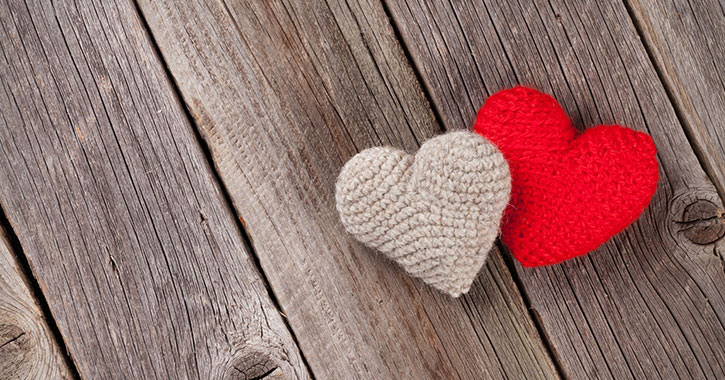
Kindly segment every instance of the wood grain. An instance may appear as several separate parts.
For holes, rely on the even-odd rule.
[[[346,235],[334,210],[334,182],[343,163],[359,150],[384,143],[415,151],[421,141],[440,131],[379,1],[190,1],[186,2],[141,0],[140,7],[188,107],[210,149],[217,168],[248,231],[263,268],[316,376],[325,379],[369,378],[402,379],[554,378],[558,377],[501,256],[495,252],[468,296],[457,300],[446,297],[405,276],[401,270]]]
[[[0,110],[0,201],[23,247],[81,377],[91,379],[195,379],[308,378],[297,347],[268,294],[219,189],[189,123],[175,95],[132,2],[77,2],[3,1],[0,7]]]
[[[0,229],[0,379],[71,379],[70,372],[55,340],[36,301],[29,289],[11,251],[10,245],[4,232]]]
[[[725,126],[725,46],[722,42],[725,32],[725,10],[723,4],[715,1],[691,0],[666,1],[654,0],[629,0],[628,3],[650,52],[666,86],[672,95],[675,105],[683,119],[685,127],[690,134],[693,145],[708,173],[720,191],[721,196],[725,196]]]
[[[722,209],[722,201],[701,168],[622,2],[572,1],[503,1],[491,0],[464,2],[385,1],[446,129],[472,124],[477,110],[489,94],[520,82],[551,93],[562,103],[579,129],[602,123],[621,123],[652,134],[659,151],[660,185],[652,203],[636,223],[590,255],[550,267],[527,270],[516,264],[518,275],[566,376],[575,379],[680,378],[721,379],[725,374],[725,312],[723,256],[725,249],[722,239],[711,239],[687,231],[709,227],[699,223],[711,217],[709,209]],[[711,137],[720,134],[715,124],[706,127]],[[722,162],[722,149],[710,153],[717,155],[711,162]]]

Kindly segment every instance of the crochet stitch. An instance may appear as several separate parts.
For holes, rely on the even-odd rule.
[[[553,264],[581,255],[595,249],[637,219],[649,202],[657,187],[658,171],[655,146],[651,136],[616,125],[595,127],[580,133],[574,128],[564,111],[552,97],[529,88],[517,87],[493,94],[479,111],[473,130],[492,141],[501,150],[508,161],[512,176],[511,204],[505,212],[502,224],[502,241],[524,266],[537,266]]]
[[[443,292],[455,297],[467,292],[486,258],[499,231],[499,224],[510,193],[510,177],[507,164],[502,155],[490,142],[472,132],[452,132],[429,140],[422,145],[415,157],[402,151],[388,147],[370,148],[356,155],[344,165],[336,184],[336,206],[344,227],[361,242],[378,250],[397,263],[409,273]]]

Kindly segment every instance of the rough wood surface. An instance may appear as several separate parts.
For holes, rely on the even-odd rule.
[[[722,209],[722,202],[697,160],[623,4],[619,2],[577,1],[449,1],[385,1],[446,128],[469,126],[487,95],[520,82],[552,93],[562,103],[580,129],[600,123],[621,123],[650,133],[658,146],[661,178],[657,194],[640,220],[589,256],[548,268],[525,269],[517,265],[518,275],[566,376],[579,379],[676,378],[712,379],[725,377],[725,273],[722,259],[725,249],[722,239],[707,238],[691,229],[708,229],[710,224],[700,222],[712,217],[710,209]],[[721,135],[720,124],[705,124],[709,136]],[[715,148],[713,162],[722,162],[723,150]]]
[[[0,7],[0,198],[82,377],[90,379],[192,379],[308,378],[297,347],[273,304],[246,249],[230,210],[225,204],[196,138],[163,70],[132,2],[77,2],[3,1]]]
[[[216,165],[245,224],[265,272],[313,370],[321,379],[375,378],[406,379],[554,378],[558,377],[500,254],[494,253],[468,296],[455,300],[431,290],[344,233],[334,209],[334,182],[343,163],[359,150],[375,145],[388,144],[414,151],[422,140],[440,132],[379,1],[190,1],[186,2],[141,0],[140,7],[188,107],[209,146]]]
[[[10,245],[3,231],[0,228],[0,379],[70,379],[70,372],[67,367],[65,361],[40,309],[28,287],[11,251]]]
[[[725,126],[725,45],[722,40],[725,36],[725,9],[723,4],[717,1],[689,0],[666,1],[658,0],[628,0],[629,6],[664,81],[670,92],[702,161],[720,191],[721,196],[725,196]]]

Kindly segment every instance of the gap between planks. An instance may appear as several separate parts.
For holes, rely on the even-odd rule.
[[[662,64],[655,56],[650,45],[651,41],[643,31],[642,20],[638,17],[633,9],[632,0],[623,0],[627,12],[640,38],[643,46],[652,65],[663,87],[676,116],[678,121],[683,128],[685,135],[701,166],[710,180],[715,186],[722,202],[725,203],[725,185],[714,170],[712,165],[708,159],[707,154],[703,149],[701,145],[696,142],[696,138],[693,133],[694,126],[684,115],[686,111],[683,108],[682,104],[676,100],[675,91],[663,70]]]
[[[156,58],[161,65],[171,85],[174,94],[184,112],[186,118],[193,128],[191,128],[206,160],[211,173],[219,188],[226,206],[234,216],[234,221],[241,234],[244,244],[260,276],[263,281],[275,309],[282,317],[284,323],[290,333],[295,345],[299,346],[299,341],[286,316],[283,312],[278,299],[261,264],[257,253],[252,244],[247,230],[242,218],[233,203],[226,185],[221,179],[218,169],[213,159],[210,148],[200,133],[200,129],[192,115],[190,110],[182,95],[177,82],[171,72],[168,65],[160,51],[158,44],[139,5],[138,0],[130,0],[133,4],[140,21],[148,36]],[[315,376],[302,350],[300,350],[300,355],[311,379],[315,380]],[[264,374],[260,379],[268,375]]]
[[[238,10],[245,7],[245,2],[233,2],[232,7],[223,7],[209,4],[195,8],[189,4],[189,10],[166,6],[156,2],[141,1],[141,5],[162,52],[167,58],[171,72],[175,73],[183,96],[205,138],[219,145],[224,131],[219,128],[233,128],[237,124],[251,121],[250,125],[241,126],[231,132],[233,144],[245,144],[249,151],[245,156],[244,146],[222,151],[219,146],[212,146],[211,150],[222,177],[231,188],[230,193],[240,212],[250,223],[246,226],[257,231],[249,231],[252,242],[263,249],[257,250],[264,266],[282,265],[290,252],[302,255],[296,258],[311,264],[318,265],[324,260],[330,260],[315,270],[332,273],[345,272],[339,279],[341,284],[330,283],[322,276],[315,276],[314,271],[305,273],[289,272],[284,279],[278,278],[286,272],[270,270],[267,276],[278,277],[270,280],[275,288],[282,289],[279,302],[292,317],[291,325],[306,332],[317,327],[314,322],[322,322],[324,335],[298,334],[303,347],[307,344],[305,351],[313,354],[308,358],[312,367],[324,374],[364,375],[370,371],[378,376],[400,373],[404,370],[412,371],[416,374],[434,373],[475,378],[486,372],[503,377],[526,373],[536,373],[540,376],[557,377],[549,356],[542,347],[538,332],[530,319],[520,294],[499,254],[495,255],[487,266],[489,273],[479,276],[477,288],[463,304],[444,299],[408,279],[369,252],[349,242],[349,237],[340,233],[339,225],[326,204],[317,203],[318,199],[301,191],[311,187],[321,192],[326,200],[331,190],[330,182],[334,181],[334,174],[341,160],[358,150],[373,143],[390,143],[403,145],[409,149],[417,148],[417,141],[439,132],[440,125],[430,122],[427,117],[430,107],[425,101],[414,77],[404,70],[396,75],[390,75],[390,61],[381,60],[385,65],[380,64],[380,41],[373,38],[380,37],[384,44],[394,42],[396,49],[384,52],[393,56],[392,64],[400,64],[408,69],[408,61],[404,59],[398,60],[399,43],[396,38],[387,39],[387,26],[376,25],[386,23],[384,12],[378,2],[329,2],[334,11],[321,1],[309,6],[292,2],[291,8],[296,8],[288,13],[274,6],[285,20],[285,30],[281,32],[268,21],[263,24],[271,29],[268,33],[295,34],[294,27],[309,28],[307,38],[317,38],[316,23],[326,24],[321,33],[325,35],[326,41],[341,50],[328,62],[316,54],[329,53],[313,43],[295,51],[291,59],[305,55],[301,60],[309,59],[323,61],[320,70],[329,70],[328,64],[335,67],[329,76],[323,74],[322,81],[317,82],[319,73],[297,61],[304,68],[298,71],[314,78],[309,83],[319,91],[312,92],[323,98],[320,102],[330,101],[326,91],[338,90],[334,69],[345,71],[350,66],[354,83],[346,83],[343,87],[352,91],[353,101],[345,104],[345,94],[339,93],[331,96],[336,102],[332,107],[339,106],[335,113],[324,114],[334,121],[326,120],[331,133],[338,137],[346,133],[350,141],[343,138],[333,141],[327,141],[327,136],[316,136],[303,142],[309,143],[309,147],[301,141],[295,141],[302,157],[290,157],[290,161],[297,159],[308,166],[297,171],[293,175],[318,175],[320,171],[325,171],[319,178],[315,176],[311,182],[286,182],[284,169],[273,167],[271,171],[277,181],[290,187],[281,189],[270,188],[270,184],[258,182],[248,190],[246,181],[253,176],[256,169],[240,170],[239,164],[246,168],[249,160],[259,161],[259,157],[251,157],[262,141],[269,144],[268,140],[256,140],[255,129],[267,127],[262,135],[275,132],[275,124],[264,125],[265,120],[260,120],[260,126],[255,126],[255,118],[244,119],[239,109],[243,109],[247,98],[259,98],[262,103],[269,101],[271,109],[263,109],[270,113],[278,112],[275,95],[279,95],[287,100],[288,92],[295,92],[294,85],[284,88],[284,94],[274,93],[267,86],[261,90],[270,92],[244,96],[236,92],[237,78],[252,74],[262,78],[265,73],[255,73],[239,72],[247,66],[236,66],[239,60],[259,58],[261,62],[251,62],[255,70],[269,69],[272,73],[286,62],[279,61],[291,57],[273,58],[271,62],[264,61],[266,53],[277,54],[277,48],[266,49],[265,43],[255,37],[265,38],[263,30],[259,35],[255,34],[259,27],[250,28],[250,24],[258,23],[255,17],[267,16],[264,2],[251,2],[247,5],[263,15],[253,14],[248,9]],[[386,125],[386,119],[374,108],[368,114],[362,105],[354,102],[375,92],[382,85],[378,79],[385,81],[380,101],[387,101],[386,95],[400,91],[413,90],[396,99],[408,108],[401,110],[393,108],[393,113],[401,111],[397,116],[402,125]],[[273,208],[274,212],[287,213],[284,217],[269,214],[261,216],[255,214],[269,212],[255,198],[257,193],[272,198],[275,190],[291,192],[293,206],[303,207],[292,212],[303,212],[304,225],[293,216],[293,223],[286,219],[289,210],[283,208],[279,211]],[[366,325],[374,317],[385,317],[381,310],[391,311],[386,315],[393,316],[398,312],[398,318],[388,319],[388,324],[405,334],[413,341],[409,343],[386,339],[386,335],[374,329],[356,329],[355,318]],[[345,296],[341,293],[334,294],[336,285],[352,291],[350,305],[359,305],[363,310],[353,310],[358,314],[352,317],[336,303],[349,303],[338,300]],[[210,72],[215,77],[227,81],[221,86],[205,87],[207,77],[195,78],[189,67],[204,67],[203,72]],[[190,13],[197,23],[201,18],[200,25],[215,24],[213,29],[202,27],[200,31],[193,29],[191,37],[178,27]],[[290,281],[300,281],[300,287],[311,292],[304,305],[294,302],[296,289],[284,289]],[[300,125],[291,122],[289,134],[302,133],[294,128],[306,128],[303,133],[315,135],[325,130],[321,124],[316,130],[304,120],[298,120]],[[356,27],[348,17],[360,17],[364,21],[371,9],[375,13],[373,17],[377,28],[370,35],[370,26],[356,19]],[[297,40],[291,41],[275,36],[279,50],[296,48]],[[336,348],[340,355],[355,355],[350,360],[332,364],[325,358],[336,354]],[[375,338],[381,352],[369,352],[360,344]],[[261,57],[251,57],[252,53],[246,50],[239,55],[236,44],[250,44]],[[365,66],[373,56],[374,68],[382,78],[365,76],[371,66]],[[240,31],[238,19],[247,23],[240,41],[235,39],[234,30]],[[231,118],[223,118],[229,110],[224,110],[222,102],[232,102],[234,111]],[[316,259],[317,252],[309,247],[313,245],[325,254],[335,258],[335,262],[328,258]],[[311,204],[298,204],[296,198],[300,196],[312,198]],[[350,270],[348,262],[341,265],[338,261],[359,263],[352,273],[343,271]],[[273,228],[282,227],[286,236],[275,236]],[[324,226],[324,231],[318,233],[315,221],[330,224]],[[207,33],[213,34],[220,31],[224,33],[207,42]],[[313,148],[324,138],[326,145],[318,151]],[[289,150],[277,152],[285,163]],[[240,155],[238,160],[232,159],[226,160],[223,154]],[[313,284],[305,288],[305,278],[288,276],[308,275],[306,279]],[[220,44],[225,47],[216,51],[209,41]],[[340,132],[341,118],[350,123]],[[343,62],[348,52],[357,59]],[[315,109],[310,109],[310,118],[314,120],[317,116]],[[398,78],[405,79],[401,85],[391,86],[390,82],[397,83]],[[306,214],[305,209],[315,209],[315,216]],[[333,314],[330,320],[320,319],[325,314]],[[262,161],[270,161],[276,158],[261,156]],[[397,117],[387,113],[391,109],[384,109],[385,117]],[[327,156],[336,147],[338,155]],[[244,132],[244,137],[234,136],[235,132]],[[315,240],[324,235],[329,241]],[[414,118],[413,123],[399,115]],[[323,286],[314,287],[314,282],[322,282]],[[290,143],[282,137],[274,136],[283,142]],[[379,104],[372,102],[367,104],[372,108]],[[258,79],[272,81],[281,79],[273,78]],[[298,111],[305,116],[307,108]],[[224,67],[227,58],[231,67]],[[270,222],[277,223],[265,230]],[[300,98],[311,97],[306,92]],[[503,287],[505,291],[497,290],[495,286]],[[321,349],[325,345],[329,345],[330,350]],[[198,59],[194,48],[199,48]],[[275,202],[286,201],[278,197]],[[360,76],[364,77],[364,81],[357,81]],[[281,85],[289,84],[286,78]],[[495,352],[490,351],[492,345],[496,348]],[[220,94],[220,98],[214,99],[215,94]],[[369,7],[359,13],[361,7]],[[301,16],[305,21],[297,23]],[[276,254],[278,261],[271,260]],[[279,114],[281,120],[287,115]],[[182,33],[183,38],[173,33]],[[363,56],[362,63],[356,60]],[[304,252],[312,253],[307,258]],[[365,366],[360,364],[360,360],[365,361]],[[359,41],[362,33],[364,41]],[[326,107],[327,103],[317,106]],[[373,297],[382,297],[376,301]],[[203,61],[212,56],[210,61]],[[301,190],[299,195],[294,190]],[[404,310],[397,309],[404,305]],[[491,278],[497,275],[501,278]],[[363,339],[357,337],[363,334]],[[325,313],[321,316],[314,314]],[[406,364],[409,368],[402,368]]]
[[[559,356],[546,333],[540,317],[533,306],[530,299],[524,288],[514,263],[513,258],[502,243],[499,236],[495,245],[501,253],[504,262],[513,279],[519,294],[522,298],[526,309],[535,327],[540,339],[550,358],[559,377],[563,379],[568,379],[562,365]],[[414,64],[412,53],[402,37],[400,29],[388,6],[387,1],[381,0],[382,7],[391,24],[397,40],[401,48],[415,75],[416,80],[420,85],[427,101],[430,106],[436,121],[438,125],[444,126],[443,119],[437,103],[433,101],[433,98],[429,88],[424,85],[423,76],[418,65]]]
[[[0,8],[3,24],[3,76],[3,124],[0,162],[6,167],[0,189],[10,220],[36,273],[60,328],[68,337],[69,350],[83,376],[177,376],[205,377],[213,373],[236,378],[235,370],[252,377],[271,372],[307,378],[307,369],[300,365],[297,346],[291,342],[276,310],[268,305],[267,293],[250,261],[229,209],[219,199],[221,194],[187,122],[180,112],[178,99],[170,93],[168,80],[155,59],[131,2],[61,9],[69,3],[57,2],[50,8],[16,2]],[[66,273],[74,253],[86,261]],[[46,165],[23,166],[28,154]],[[29,141],[28,133],[34,135],[32,142],[52,142],[40,149]],[[98,286],[100,279],[110,286]]]
[[[570,113],[575,125],[597,125],[601,104],[605,120],[630,120],[631,125],[654,130],[660,152],[663,176],[658,194],[640,220],[600,249],[606,253],[594,254],[545,270],[520,272],[532,301],[541,312],[558,349],[564,350],[567,372],[573,376],[634,376],[644,368],[668,375],[693,371],[695,375],[719,370],[716,358],[722,356],[722,345],[701,348],[691,342],[704,334],[720,339],[722,331],[711,326],[723,307],[717,284],[722,282],[721,263],[713,259],[710,248],[681,236],[679,222],[685,206],[711,197],[712,182],[700,176],[698,160],[688,154],[689,143],[678,140],[683,126],[669,118],[668,109],[672,104],[658,96],[656,80],[650,80],[647,64],[638,53],[636,42],[618,4],[599,4],[581,2],[570,12],[571,5],[544,1],[509,3],[490,1],[469,8],[466,3],[448,2],[444,5],[427,3],[413,12],[393,1],[387,1],[395,10],[398,25],[406,24],[405,45],[416,51],[413,62],[427,70],[424,82],[434,95],[435,103],[447,108],[444,120],[454,128],[475,114],[464,100],[470,86],[474,87],[471,107],[480,101],[488,86],[497,89],[511,85],[513,73],[517,82],[531,84],[553,93]],[[707,301],[709,306],[698,319],[679,309],[680,294],[687,294],[686,305]],[[632,322],[654,324],[655,332],[665,327],[656,340],[640,336],[642,332],[631,328]],[[604,77],[593,77],[592,86],[605,87],[593,92],[585,74],[599,73],[604,68]],[[632,275],[628,266],[644,266],[645,272]],[[573,326],[562,333],[559,321],[563,318]],[[444,51],[433,54],[424,49],[430,46],[441,46]],[[474,55],[471,45],[475,45],[478,62],[468,62]],[[453,20],[440,29],[435,22],[444,22]],[[622,290],[632,287],[637,291],[634,295]],[[509,66],[501,68],[496,64],[507,61]],[[613,277],[618,274],[622,276],[619,284]],[[703,363],[701,354],[711,358]],[[674,178],[668,187],[667,176]],[[557,289],[548,289],[558,282]]]
[[[48,340],[47,345],[50,349],[42,353],[52,355],[56,353],[55,357],[61,359],[59,363],[55,363],[51,358],[49,362],[42,358],[32,357],[34,365],[43,366],[52,366],[46,369],[49,375],[58,375],[64,378],[69,377],[76,380],[81,380],[75,364],[70,356],[64,339],[53,317],[43,292],[35,276],[19,241],[13,230],[1,205],[0,206],[0,255],[7,253],[11,256],[10,260],[14,260],[19,280],[25,285],[34,304],[39,309],[39,313],[42,319],[39,331],[24,331],[23,334],[39,334],[38,340],[43,341]],[[37,351],[43,348],[35,348],[37,341],[32,341],[27,350]],[[5,268],[12,277],[13,268]],[[14,262],[5,262],[12,267]],[[12,342],[2,342],[3,346]],[[0,317],[1,324],[4,317]],[[17,363],[19,367],[23,363]],[[30,372],[25,375],[31,376]]]

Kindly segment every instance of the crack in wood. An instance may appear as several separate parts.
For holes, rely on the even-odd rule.
[[[243,370],[236,366],[232,367],[244,376],[244,380],[263,380],[274,372],[280,368],[276,366],[261,374],[250,378],[247,377],[247,372]]]
[[[697,199],[696,201],[686,206],[683,211],[682,220],[674,222],[682,227],[679,231],[689,240],[696,244],[703,245],[711,244],[725,236],[725,211],[713,202],[703,199]]]
[[[2,344],[0,344],[0,349],[1,349],[10,344],[16,341],[23,336],[27,334],[24,331],[18,335],[14,337]]]
[[[237,359],[235,363],[231,365],[233,372],[229,372],[225,379],[235,379],[246,380],[263,379],[279,369],[279,365],[265,353],[261,352],[251,352]],[[240,374],[244,377],[240,379],[237,375]]]
[[[11,1],[0,7],[0,110],[0,202],[10,218],[39,283],[47,286],[37,293],[45,296],[74,361],[84,378],[220,378],[207,375],[227,369],[215,363],[213,353],[237,350],[226,339],[225,334],[260,318],[261,310],[268,310],[269,324],[263,325],[263,336],[275,344],[256,348],[279,351],[266,353],[288,378],[308,378],[297,347],[265,291],[227,205],[219,196],[219,187],[158,55],[133,2],[79,4],[60,0],[49,10],[36,2]],[[33,323],[21,324],[28,327],[28,337],[40,336]],[[249,330],[246,339],[261,338],[262,333]],[[25,360],[21,365],[39,369],[38,363]],[[8,331],[0,341],[17,335],[19,331]],[[0,360],[0,378],[5,378],[2,371],[9,362]],[[231,311],[229,299],[241,306]],[[61,376],[27,376],[31,378],[56,378]],[[0,317],[6,317],[1,304]],[[5,287],[0,284],[0,298]]]

